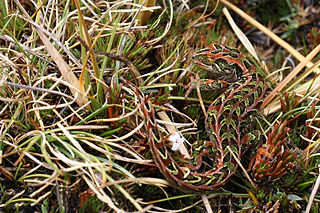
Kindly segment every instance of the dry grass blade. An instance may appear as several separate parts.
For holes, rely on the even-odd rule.
[[[48,192],[39,197],[36,201],[31,204],[31,206],[34,206],[38,204],[46,198],[50,196],[52,192],[50,191],[48,191]]]
[[[258,188],[254,182],[252,180],[246,170],[243,166],[238,158],[235,154],[228,145],[227,148],[230,153],[231,153],[234,159],[240,167],[244,173],[246,177],[252,186],[256,189],[258,189]]]
[[[165,30],[162,35],[156,38],[146,42],[147,43],[151,45],[151,44],[154,45],[157,43],[163,38],[167,35],[171,27],[173,20],[174,11],[173,6],[173,2],[170,0],[169,0],[170,10],[170,16],[169,23],[167,23]]]
[[[275,95],[279,92],[286,86],[288,82],[294,78],[306,65],[309,62],[320,52],[320,45],[318,45],[315,49],[311,51],[305,59],[299,63],[297,67],[295,67],[285,79],[277,85],[277,86],[265,99],[260,108],[262,109],[273,99]]]
[[[153,178],[143,177],[141,178],[136,178],[124,179],[112,182],[110,182],[106,183],[106,186],[111,186],[117,184],[129,182],[141,182],[139,183],[154,185],[160,187],[165,187],[170,186],[169,182],[166,180],[161,179],[157,178]]]
[[[111,208],[117,212],[122,212],[121,209],[117,208],[113,202],[112,201],[110,197],[100,188],[96,187],[92,181],[88,179],[85,175],[82,175],[82,177],[86,182],[90,188],[94,191],[98,198],[108,204],[110,208]]]
[[[51,43],[47,37],[45,35],[40,28],[36,27],[36,25],[33,25],[35,30],[36,30],[40,38],[46,47],[50,55],[57,65],[58,68],[65,80],[70,83],[73,87],[70,87],[70,90],[74,96],[76,96],[76,103],[80,106],[85,105],[89,101],[87,97],[85,95],[85,90],[83,86],[79,82],[79,81],[69,66],[60,55],[59,53]],[[32,19],[31,18],[20,3],[21,2],[15,1],[26,17],[29,22],[33,23]],[[90,110],[90,108],[89,104],[85,107]]]
[[[317,76],[313,79],[308,81],[301,85],[298,83],[300,83],[305,80],[306,77],[313,72],[319,67],[320,63],[320,61],[319,61],[315,63],[314,63],[313,67],[305,71],[297,76],[294,80],[290,81],[290,83],[283,88],[283,91],[290,92],[294,91],[297,95],[298,96],[302,98],[301,101],[305,100],[306,99],[311,99],[310,96],[318,97],[317,96],[320,87],[319,84],[320,80],[320,76]],[[275,112],[279,110],[281,107],[277,98],[276,100],[270,102],[264,109],[264,113],[270,114]]]
[[[83,15],[81,11],[79,0],[74,0],[74,2],[76,6],[78,11],[78,15],[80,27],[80,34],[81,36],[90,47],[92,46],[91,37],[89,36],[89,32],[85,23],[85,21]],[[99,75],[99,71],[97,63],[95,57],[89,51],[89,55],[86,57],[90,56],[93,66],[95,76],[98,77]],[[84,87],[83,78],[83,73],[84,75],[83,71],[81,74],[81,78],[80,79],[79,84]],[[85,69],[85,67],[82,68]]]
[[[190,156],[187,150],[187,149],[183,143],[181,143],[179,147],[179,150],[185,157],[190,159]],[[172,123],[171,120],[166,113],[167,112],[161,111],[157,113],[160,118],[165,121]],[[171,125],[168,125],[167,123],[166,127],[169,133],[173,135],[174,134],[179,134],[178,131],[175,126]]]
[[[226,0],[221,0],[221,2],[227,6],[243,18],[254,26],[260,30],[268,36],[285,49],[297,59],[300,61],[302,61],[306,58],[301,54],[294,48],[289,44],[260,23],[250,16],[244,12],[228,1]],[[314,66],[312,65],[314,64],[309,61],[306,65],[308,68]],[[318,74],[320,71],[318,68],[316,71]]]
[[[309,200],[305,213],[309,213],[311,209],[312,204],[314,200],[315,196],[316,195],[320,185],[320,173],[319,173],[315,184],[312,191],[311,196],[310,194]]]
[[[253,46],[249,40],[246,36],[236,24],[232,18],[230,14],[226,8],[223,8],[223,12],[227,19],[230,25],[237,36],[244,46],[255,59],[259,62],[261,62],[260,61],[256,52]]]
[[[56,63],[60,71],[62,76],[64,77],[66,81],[73,85],[74,88],[70,88],[71,92],[75,97],[78,92],[79,95],[76,100],[76,103],[80,106],[87,104],[89,100],[88,99],[85,95],[85,90],[83,86],[79,82],[75,75],[67,64],[60,55],[59,53],[53,46],[44,34],[38,29],[37,31],[41,39],[47,48],[49,53],[53,59]],[[90,108],[89,104],[85,107],[90,110]]]
[[[57,125],[61,130],[64,134],[72,143],[77,149],[79,151],[83,154],[88,157],[88,153],[82,148],[78,141],[74,139],[74,138],[70,133],[62,124],[58,123]]]
[[[1,166],[0,165],[0,170],[1,174],[3,174],[8,180],[13,181],[14,179],[14,175],[9,171],[5,168]],[[1,154],[0,156],[1,160],[3,157]]]
[[[294,86],[298,85],[298,83],[302,82],[305,78],[316,70],[320,65],[320,60],[319,60],[309,69],[304,72],[295,79],[292,82],[289,86],[285,88],[288,91],[292,90],[294,87]],[[319,81],[319,76],[317,76],[315,80],[309,81],[302,85],[298,86],[297,90],[296,88],[297,93],[303,94],[309,89],[312,84],[317,85]]]
[[[18,69],[17,65],[11,61],[8,57],[4,55],[0,52],[0,58],[1,58],[12,67],[16,68],[17,69]]]
[[[204,194],[205,195],[201,195],[201,197],[205,206],[205,207],[207,211],[207,213],[213,213],[212,209],[209,202],[208,197]]]
[[[204,20],[208,17],[210,17],[213,13],[214,15],[214,13],[219,5],[219,0],[217,0],[214,8],[209,14],[205,15],[205,13],[207,10],[208,6],[210,2],[211,1],[207,1],[205,8],[206,6],[206,8],[200,17],[195,20],[194,20],[187,25],[187,28],[189,28],[193,27],[202,20]]]
[[[0,101],[5,102],[15,103],[16,102],[22,102],[30,98],[30,96],[26,96],[22,98],[13,98],[15,99],[8,98],[4,98],[0,96]]]
[[[39,183],[44,185],[38,189],[31,194],[30,193],[30,197],[34,197],[38,195],[40,193],[44,191],[44,189],[51,185],[53,181],[55,181],[59,174],[57,173],[59,172],[54,171],[51,176],[47,176],[49,177],[43,181],[39,182]],[[25,180],[23,181],[28,181],[26,180]]]

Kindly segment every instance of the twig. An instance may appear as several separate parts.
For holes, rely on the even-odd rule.
[[[25,89],[36,91],[43,92],[45,92],[58,95],[66,97],[70,99],[74,99],[72,97],[63,93],[56,91],[42,88],[29,86],[25,85],[19,84],[14,83],[5,81],[6,84],[12,87],[15,87]]]

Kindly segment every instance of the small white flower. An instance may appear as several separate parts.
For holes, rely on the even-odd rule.
[[[183,139],[178,132],[175,133],[169,136],[169,141],[173,142],[172,143],[172,148],[170,148],[174,151],[179,150],[181,145],[184,141],[184,137]]]

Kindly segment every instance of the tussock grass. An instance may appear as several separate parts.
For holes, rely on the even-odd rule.
[[[280,210],[315,212],[319,209],[319,196],[317,192],[319,185],[319,104],[318,100],[319,44],[307,49],[309,54],[304,56],[294,47],[227,0],[209,1],[99,1],[0,1],[0,208],[6,211],[26,209],[50,211],[169,212],[245,210],[252,211],[266,211],[272,208]],[[271,131],[286,119],[291,130],[286,134],[287,140],[283,146],[275,138],[270,147],[295,151],[295,169],[281,170],[286,167],[282,162],[292,162],[278,154],[270,165],[279,171],[279,180],[270,180],[267,173],[261,179],[271,186],[266,187],[246,170],[251,159],[267,158],[263,155],[251,154],[241,161],[234,156],[241,168],[229,183],[216,191],[207,193],[181,192],[160,173],[153,159],[148,142],[150,136],[149,125],[156,125],[160,134],[168,136],[177,134],[188,139],[201,138],[204,130],[200,122],[215,94],[201,94],[199,87],[185,97],[193,72],[192,55],[212,42],[235,46],[253,55],[264,74],[269,76],[270,90],[260,109],[265,111],[258,117],[261,139],[249,150],[255,153],[263,143],[278,133]],[[264,61],[259,50],[233,20],[225,6],[243,18],[242,23],[248,22],[261,31],[283,48],[281,54],[286,56],[290,54],[297,59],[295,67],[283,67],[276,71],[286,59],[280,57],[279,64],[270,67],[270,60]],[[188,157],[191,140],[179,147],[179,151]],[[157,119],[152,123],[151,114]],[[282,80],[278,73],[285,75]],[[276,51],[270,53],[277,57]]]

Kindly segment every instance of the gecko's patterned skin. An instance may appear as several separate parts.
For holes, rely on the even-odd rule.
[[[159,168],[169,181],[183,188],[198,191],[203,191],[212,190],[224,185],[229,178],[234,174],[238,166],[230,151],[231,150],[239,160],[250,144],[257,136],[257,131],[252,129],[257,116],[257,110],[265,94],[266,88],[263,78],[255,71],[255,67],[247,60],[243,57],[241,52],[238,49],[214,43],[209,46],[195,55],[193,60],[196,67],[201,71],[208,71],[213,79],[206,79],[201,81],[201,84],[210,84],[210,86],[203,85],[199,88],[209,88],[215,91],[218,95],[207,109],[205,121],[205,129],[208,135],[207,140],[198,140],[192,144],[189,160],[178,151],[173,151],[169,141],[165,139],[153,140],[149,140],[152,151],[156,162]]]

